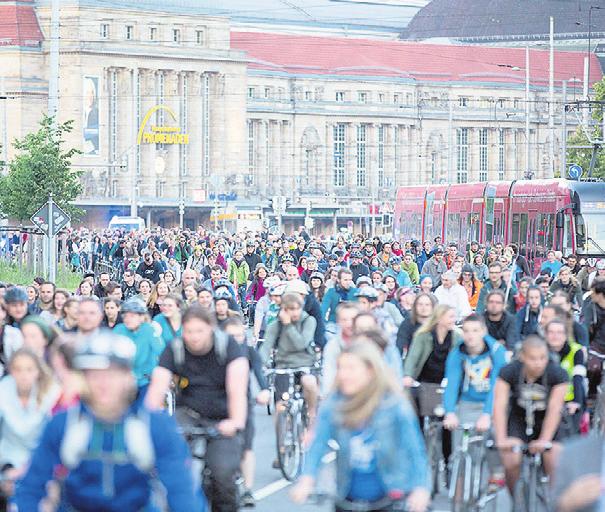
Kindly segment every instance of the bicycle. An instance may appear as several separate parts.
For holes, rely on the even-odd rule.
[[[514,504],[513,509],[517,512],[544,512],[549,510],[550,504],[549,479],[543,471],[542,456],[539,452],[534,454],[530,453],[528,444],[522,444],[511,448],[512,453],[522,453],[523,455],[519,479],[515,486],[513,498]],[[552,444],[546,445],[546,450],[552,449]]]
[[[290,369],[267,369],[267,376],[286,375],[288,376],[288,391],[278,398],[282,402],[282,406],[276,409],[276,443],[279,466],[284,478],[293,482],[301,473],[304,459],[303,436],[308,426],[308,417],[306,403],[303,396],[301,384],[295,382],[298,374],[309,374],[313,371],[313,367],[301,367]]]
[[[440,487],[440,476],[445,468],[445,462],[443,461],[442,444],[442,435],[444,410],[442,404],[442,396],[444,392],[444,385],[422,383],[416,382],[413,387],[417,389],[417,393],[419,410],[419,416],[422,417],[422,429],[426,445],[428,461],[430,465],[431,475],[431,498],[439,493]]]
[[[496,493],[487,492],[486,471],[486,449],[488,445],[484,434],[476,431],[474,424],[463,424],[456,429],[462,432],[462,436],[460,444],[453,454],[450,463],[450,478],[448,495],[451,502],[452,512],[467,512],[484,509],[487,504],[496,498]]]
[[[181,433],[190,447],[193,458],[200,462],[201,466],[201,481],[202,489],[206,497],[210,497],[212,478],[212,473],[205,463],[206,452],[207,444],[210,439],[215,439],[221,437],[220,432],[213,426],[184,426],[179,428],[180,433]],[[237,502],[239,503],[245,491],[243,477],[238,473],[235,478],[237,493]]]

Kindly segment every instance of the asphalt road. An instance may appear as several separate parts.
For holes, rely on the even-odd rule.
[[[287,510],[289,512],[302,512],[306,511],[327,512],[334,509],[330,504],[316,505],[296,505],[289,498],[288,493],[292,484],[283,478],[279,470],[273,469],[271,465],[275,457],[275,436],[272,416],[268,416],[264,407],[257,406],[255,411],[256,427],[256,436],[254,442],[254,449],[257,461],[256,480],[253,491],[257,500],[256,511],[261,512],[271,512]],[[333,457],[327,456],[328,464],[324,467],[323,472],[319,479],[321,491],[329,492],[334,490],[335,471],[333,462],[329,462]],[[510,510],[510,502],[504,490],[492,509],[486,508],[486,512],[498,512]],[[445,512],[450,510],[447,496],[437,496],[433,503],[432,512]]]

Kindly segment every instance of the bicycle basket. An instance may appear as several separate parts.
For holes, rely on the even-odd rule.
[[[443,416],[444,411],[443,408],[443,389],[440,384],[422,383],[419,389],[418,395],[419,411],[419,416]]]

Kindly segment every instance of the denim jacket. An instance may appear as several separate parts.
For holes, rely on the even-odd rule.
[[[395,396],[386,396],[370,420],[368,427],[374,431],[374,438],[380,441],[376,455],[378,471],[387,491],[402,491],[406,493],[420,487],[429,489],[428,464],[424,441],[420,431],[416,416],[412,408],[405,399]],[[305,459],[304,475],[316,477],[320,468],[322,458],[328,450],[328,441],[334,439],[340,447],[336,457],[337,471],[337,493],[340,498],[345,499],[350,490],[350,444],[352,436],[352,430],[338,424],[338,409],[343,399],[342,395],[335,393],[327,398],[320,408],[312,443]]]

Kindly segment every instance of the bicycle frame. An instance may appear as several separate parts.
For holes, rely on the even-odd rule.
[[[520,476],[515,489],[515,501],[523,499],[525,508],[519,512],[534,512],[538,510],[538,502],[540,501],[544,504],[546,509],[549,504],[549,491],[545,481],[543,470],[542,457],[541,453],[530,454],[528,445],[524,444],[512,448],[512,452],[523,453],[520,472]],[[553,445],[549,445],[545,450],[550,450]],[[523,496],[518,496],[523,491]],[[523,489],[525,485],[527,490]]]

